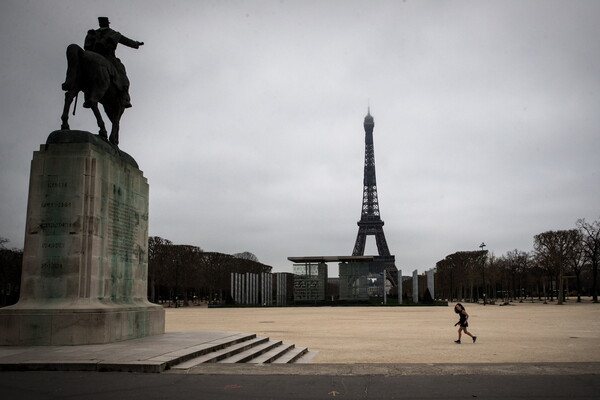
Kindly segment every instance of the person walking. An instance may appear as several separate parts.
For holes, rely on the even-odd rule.
[[[477,336],[472,335],[467,329],[468,325],[467,321],[470,315],[466,311],[463,305],[459,303],[457,303],[454,309],[455,313],[459,314],[459,321],[455,325],[455,326],[459,325],[458,334],[458,340],[455,341],[456,344],[461,344],[461,336],[463,332],[471,337],[474,343],[476,342]]]

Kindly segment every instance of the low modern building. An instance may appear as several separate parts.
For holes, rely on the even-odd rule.
[[[339,268],[339,300],[368,300],[371,295],[383,295],[383,272],[396,267],[390,267],[390,261],[393,257],[369,256],[308,256],[306,257],[287,257],[290,261],[294,262],[294,270],[295,278],[294,295],[296,301],[317,300],[323,300],[329,295],[326,291],[327,277],[327,262],[338,262]],[[373,285],[369,280],[369,276],[378,276],[381,275],[380,286],[376,293],[368,288]],[[396,275],[387,275],[386,280],[396,279]]]
[[[294,297],[295,301],[322,301],[326,299],[327,277],[327,264],[323,263],[314,263],[306,262],[302,264],[294,264],[293,268],[294,274]]]

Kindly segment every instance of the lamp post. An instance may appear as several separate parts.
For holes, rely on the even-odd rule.
[[[484,307],[486,305],[485,282],[485,260],[483,257],[484,246],[485,248],[486,246],[484,242],[482,242],[479,247],[481,248],[482,254],[482,270],[483,290],[483,303]]]

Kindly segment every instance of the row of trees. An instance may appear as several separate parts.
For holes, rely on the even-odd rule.
[[[21,276],[21,268],[23,256],[23,252],[21,249],[7,248],[6,245],[9,242],[7,238],[0,237],[0,306],[4,306],[14,304],[18,301]]]
[[[272,267],[260,263],[256,256],[248,251],[231,255],[214,252],[205,252],[200,247],[188,245],[175,245],[169,240],[155,236],[149,238],[148,255],[148,266],[149,300],[155,302],[171,301],[177,298],[182,300],[186,306],[192,298],[202,298],[222,302],[227,300],[230,292],[231,278],[231,273],[252,273],[271,272]]]
[[[598,302],[598,265],[600,261],[600,219],[591,223],[581,219],[576,222],[576,229],[543,232],[534,236],[534,250],[530,252],[514,250],[498,257],[485,251],[462,251],[451,254],[436,264],[435,297],[448,300],[461,299],[473,301],[483,298],[508,300],[535,297],[553,300],[556,295],[559,305],[564,300],[565,284],[576,291],[578,298],[584,293],[592,296],[594,302]],[[226,302],[230,291],[231,273],[252,273],[271,272],[272,268],[259,262],[254,254],[247,252],[231,255],[214,252],[206,252],[196,246],[174,244],[169,240],[155,236],[149,238],[148,255],[148,297],[152,302],[170,301],[177,297],[187,303],[193,297]],[[0,237],[0,306],[13,304],[18,300],[23,250],[6,248],[8,240]]]
[[[577,301],[581,301],[581,295],[585,293],[592,296],[594,302],[598,302],[598,265],[600,261],[600,220],[589,223],[583,219],[578,219],[575,229],[544,232],[534,236],[534,250],[530,252],[514,250],[498,257],[485,251],[462,251],[451,254],[436,264],[436,297],[450,300],[461,299],[473,301],[483,298],[494,299],[501,298],[505,300],[521,299],[528,296],[553,300],[556,295],[559,304],[563,303],[567,285],[576,291]]]
[[[231,272],[242,273],[250,273],[271,272],[271,267],[260,263],[254,254],[247,252],[231,255],[214,252],[206,252],[197,246],[183,245],[175,245],[170,241],[157,236],[149,238],[148,255],[148,281],[149,287],[148,294],[149,300],[154,302],[171,301],[177,297],[187,303],[194,297],[220,301],[227,300],[230,290],[230,276]],[[4,306],[14,304],[18,301],[22,267],[23,253],[22,249],[11,249],[6,247],[8,240],[0,236],[0,306]]]

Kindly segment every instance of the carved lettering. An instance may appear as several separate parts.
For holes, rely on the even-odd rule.
[[[110,222],[110,234],[111,240],[108,247],[109,252],[123,261],[131,261],[132,254],[135,248],[135,239],[138,234],[140,219],[140,214],[130,205],[114,201],[109,203],[108,214]]]
[[[63,189],[68,187],[68,183],[66,182],[48,182],[47,187],[50,189],[54,189],[59,188]]]
[[[64,243],[58,242],[51,242],[49,243],[44,243],[42,244],[42,248],[47,249],[63,249],[64,247]]]
[[[56,201],[54,202],[42,202],[41,207],[44,208],[64,208],[71,207],[73,203],[69,202],[60,201]]]
[[[74,224],[70,222],[41,222],[40,227],[44,230],[48,229],[65,228],[71,228]]]
[[[41,269],[40,269],[42,277],[43,276],[47,276],[49,277],[56,276],[61,273],[63,268],[63,264],[55,260],[47,260],[41,264]]]

